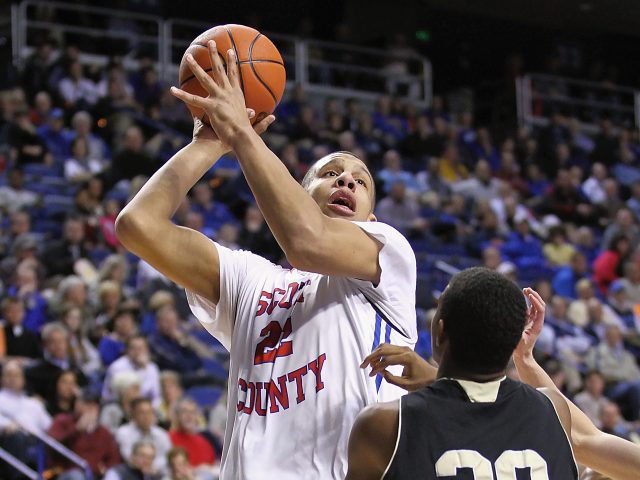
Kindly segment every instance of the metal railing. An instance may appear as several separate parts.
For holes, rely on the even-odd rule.
[[[577,117],[583,131],[592,134],[600,131],[599,122],[605,118],[610,118],[614,124],[640,129],[640,90],[604,83],[536,73],[530,73],[516,79],[516,103],[519,126],[545,126],[549,124],[554,113],[558,112],[568,116]]]
[[[159,16],[54,1],[26,0],[12,6],[11,14],[13,62],[19,68],[34,48],[32,41],[38,34],[65,37],[72,36],[83,52],[80,61],[104,66],[112,54],[122,55],[125,68],[133,70],[138,66],[136,58],[142,54],[153,57],[161,80],[175,82],[182,54],[193,38],[212,25],[181,19],[165,20]],[[376,49],[265,32],[277,46],[284,59],[288,84],[299,83],[309,92],[344,97],[350,97],[373,100],[382,94],[393,94],[410,100],[424,107],[430,106],[432,97],[432,72],[429,60],[415,53]],[[39,9],[72,14],[71,18],[84,16],[91,19],[90,26],[56,20],[55,15],[48,19],[38,18]]]
[[[33,471],[20,460],[4,450],[0,451],[0,458],[4,460],[30,478],[42,478],[42,474],[46,467],[46,447],[52,449],[82,470],[86,480],[93,480],[93,475],[89,463],[84,459],[50,436],[43,432],[29,428],[16,421],[16,419],[0,412],[0,416],[19,426],[22,431],[38,439],[37,456],[38,472]],[[35,476],[31,477],[32,472]]]

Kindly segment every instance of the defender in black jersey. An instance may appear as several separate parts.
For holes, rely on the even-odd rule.
[[[432,385],[407,395],[398,402],[390,402],[369,407],[362,412],[352,430],[349,447],[349,469],[346,480],[389,479],[434,480],[438,479],[459,480],[576,480],[578,475],[568,436],[571,428],[568,405],[558,393],[551,391],[541,392],[519,382],[506,379],[505,370],[510,357],[521,338],[527,319],[527,308],[524,296],[517,286],[498,273],[482,268],[473,268],[455,275],[441,297],[431,327],[434,358],[439,365],[437,379]]]

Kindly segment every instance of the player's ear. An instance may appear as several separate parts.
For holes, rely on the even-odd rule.
[[[436,325],[435,338],[435,344],[436,346],[440,346],[444,341],[445,337],[444,327],[444,323],[442,318],[439,318]]]

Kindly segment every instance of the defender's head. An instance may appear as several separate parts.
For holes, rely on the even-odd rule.
[[[454,276],[440,298],[438,308],[432,322],[432,345],[434,358],[439,364],[445,355],[459,370],[473,374],[491,374],[504,371],[511,356],[520,339],[525,326],[527,310],[526,301],[523,294],[517,285],[499,273],[485,268],[475,267],[463,271]]]
[[[325,156],[312,165],[302,181],[302,185],[319,206],[322,212],[329,217],[340,218],[355,221],[376,221],[373,211],[375,204],[375,186],[373,178],[367,166],[359,159],[349,152],[341,151]]]

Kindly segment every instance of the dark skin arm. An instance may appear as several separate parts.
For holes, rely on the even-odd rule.
[[[380,403],[367,407],[360,412],[352,428],[348,449],[348,469],[346,480],[379,480],[382,476],[390,462],[395,448],[398,433],[399,421],[399,401]]]

